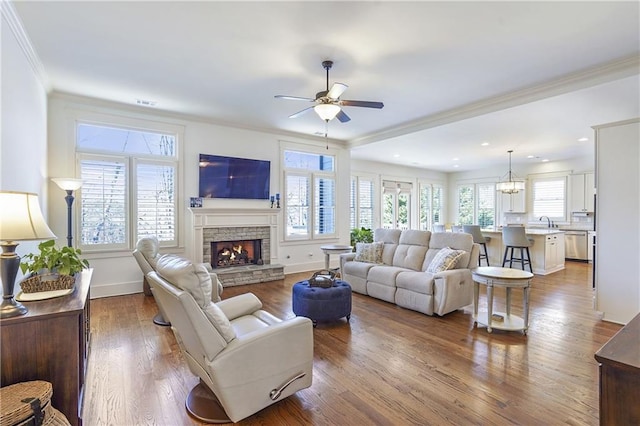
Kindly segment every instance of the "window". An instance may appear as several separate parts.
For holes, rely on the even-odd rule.
[[[83,183],[79,198],[80,213],[79,220],[80,233],[79,244],[84,250],[111,249],[130,249],[140,237],[157,236],[162,245],[175,247],[178,243],[178,188],[177,133],[167,133],[104,125],[78,123],[76,127],[76,149],[78,153],[80,173]]]
[[[408,182],[385,181],[383,183],[383,216],[382,218],[383,228],[392,229],[410,229],[410,212],[412,183]]]
[[[288,150],[284,150],[283,160],[285,173],[285,191],[284,208],[286,216],[286,231],[285,239],[307,239],[332,237],[336,235],[336,179],[335,156]]]
[[[532,180],[533,196],[533,213],[534,217],[546,216],[553,220],[566,220],[566,177],[557,177],[553,178],[540,178]]]
[[[458,224],[463,225],[467,225],[478,224],[483,228],[495,226],[496,196],[496,188],[494,183],[478,183],[476,184],[464,184],[458,186]]]
[[[440,224],[443,217],[442,207],[443,205],[443,186],[436,184],[421,183],[420,186],[419,205],[420,213],[420,230],[432,230],[434,224]]]
[[[372,178],[357,176],[351,176],[350,199],[350,229],[358,229],[363,227],[369,229],[373,229],[373,216],[374,182]]]

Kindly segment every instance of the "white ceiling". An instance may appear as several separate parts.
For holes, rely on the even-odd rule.
[[[349,123],[329,122],[329,137],[350,144],[353,158],[397,163],[444,171],[461,171],[505,164],[507,149],[514,149],[514,164],[526,161],[527,154],[552,161],[593,154],[591,126],[640,116],[640,2],[336,2],[166,2],[52,2],[22,1],[11,3],[41,63],[51,90],[132,104],[138,99],[156,102],[155,109],[206,117],[221,123],[269,131],[313,135],[324,130],[324,122],[312,112],[291,120],[288,116],[310,105],[303,102],[274,99],[277,94],[311,97],[325,88],[325,73],[320,63],[327,58],[334,61],[329,83],[342,82],[351,86],[341,98],[385,102],[384,110],[345,107],[352,119]],[[577,142],[580,137],[588,137],[590,142]]]

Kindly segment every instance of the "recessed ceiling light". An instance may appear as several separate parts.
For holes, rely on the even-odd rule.
[[[393,154],[394,159],[395,158],[399,158],[400,156],[400,154]]]
[[[458,168],[460,166],[458,164],[454,164],[453,166],[454,168]]]
[[[146,106],[155,106],[157,103],[157,101],[147,100],[140,99],[136,99],[136,103],[139,105]]]
[[[459,158],[457,157],[455,157],[451,160],[454,161],[459,161]]]
[[[548,162],[551,160],[547,159],[543,159],[542,162]]]
[[[584,142],[590,140],[586,137],[581,137],[583,138],[579,138],[578,141],[580,142]]]
[[[491,144],[488,142],[485,142],[481,143],[481,146],[488,146]]]
[[[527,158],[530,159],[535,158],[533,155],[528,155]]]

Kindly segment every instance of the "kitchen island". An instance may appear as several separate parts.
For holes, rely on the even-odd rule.
[[[526,228],[525,230],[527,237],[534,240],[534,244],[530,248],[531,262],[533,273],[539,275],[545,275],[565,269],[564,231],[562,229],[550,228]],[[482,229],[482,232],[485,237],[490,237],[491,241],[487,245],[487,250],[491,266],[501,266],[504,253],[505,247],[502,241],[502,233],[501,229]],[[519,263],[513,266],[515,267],[521,267]]]

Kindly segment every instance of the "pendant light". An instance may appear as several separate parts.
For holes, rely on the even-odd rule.
[[[503,177],[503,181],[499,182],[496,186],[497,190],[503,193],[508,194],[513,194],[525,189],[525,182],[521,180],[514,179],[515,175],[512,171],[511,164],[511,157],[513,150],[509,150],[509,170],[507,174]],[[507,178],[505,181],[505,176]]]

